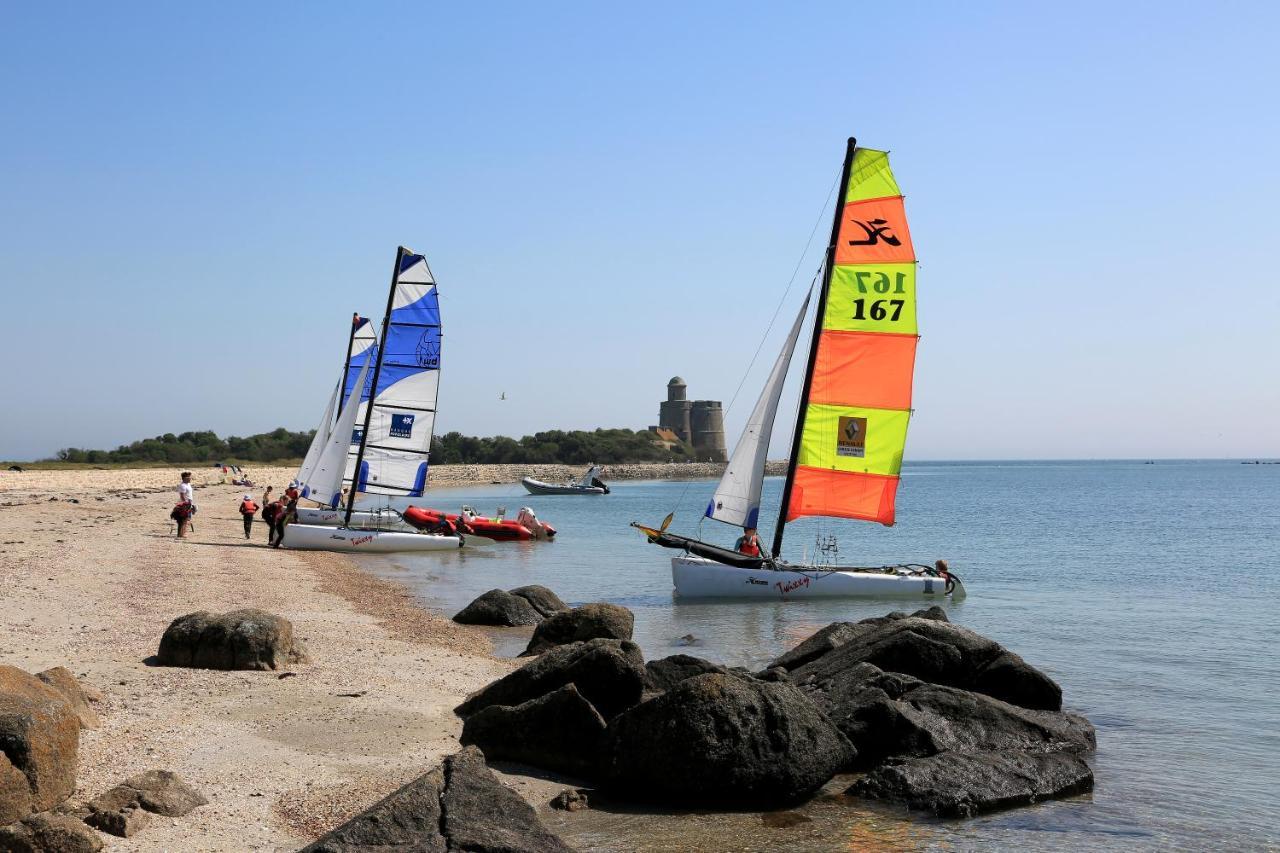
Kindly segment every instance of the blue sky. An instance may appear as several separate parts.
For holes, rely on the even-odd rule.
[[[7,324],[0,458],[44,457],[65,446],[104,447],[163,432],[211,428],[222,434],[314,426],[336,377],[350,311],[380,312],[397,243],[426,253],[440,282],[445,339],[438,429],[484,434],[653,423],[669,376],[685,376],[692,396],[730,401],[745,373],[744,392],[727,417],[732,434],[747,414],[801,294],[797,283],[753,370],[746,371],[837,174],[846,136],[892,151],[918,251],[921,335],[909,458],[1280,456],[1280,299],[1274,271],[1280,167],[1276,158],[1279,12],[1274,4],[947,4],[789,4],[206,4],[9,4],[0,31],[0,174],[0,281]],[[800,267],[805,282],[818,262],[814,245]]]

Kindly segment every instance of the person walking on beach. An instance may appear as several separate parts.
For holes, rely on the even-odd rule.
[[[171,515],[178,523],[177,538],[186,538],[188,530],[191,526],[191,519],[198,509],[194,500],[194,488],[191,483],[191,472],[182,472],[181,481],[177,488],[179,502]]]
[[[757,557],[761,555],[760,543],[757,534],[756,528],[752,527],[748,527],[744,529],[744,534],[739,538],[735,544],[735,550],[740,553],[748,556]]]
[[[245,537],[247,540],[251,538],[252,525],[256,514],[259,508],[257,503],[253,500],[252,495],[247,493],[243,495],[239,510],[242,516]]]

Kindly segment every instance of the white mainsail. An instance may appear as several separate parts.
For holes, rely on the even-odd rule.
[[[302,497],[308,497],[311,491],[309,485],[313,472],[321,454],[330,437],[334,413],[342,386],[338,385],[333,392],[295,479],[301,492]]]
[[[765,464],[776,413],[789,364],[801,330],[809,302],[807,295],[790,333],[731,457],[725,472],[706,510],[706,516],[718,521],[746,528],[757,527]]]
[[[313,499],[336,507],[341,499],[342,478],[347,464],[347,456],[357,416],[363,407],[351,403],[358,401],[360,390],[365,388],[371,361],[366,360],[353,387],[355,391],[339,416],[326,442],[310,478],[309,486]]]

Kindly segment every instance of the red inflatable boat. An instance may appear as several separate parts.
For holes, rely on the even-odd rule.
[[[554,527],[539,520],[530,508],[522,507],[515,520],[477,516],[469,506],[464,506],[461,514],[450,514],[434,509],[411,506],[403,512],[404,520],[422,530],[438,526],[442,520],[452,525],[466,535],[473,535],[500,541],[522,541],[553,538],[556,532]]]

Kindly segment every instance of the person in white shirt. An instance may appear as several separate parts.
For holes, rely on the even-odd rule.
[[[181,476],[181,482],[177,487],[179,498],[179,505],[175,509],[178,526],[177,538],[185,538],[191,523],[191,517],[196,513],[196,504],[194,500],[194,488],[191,483],[191,472],[183,472]],[[186,505],[185,512],[182,508]]]

